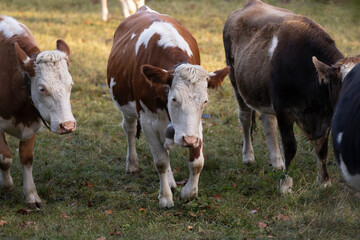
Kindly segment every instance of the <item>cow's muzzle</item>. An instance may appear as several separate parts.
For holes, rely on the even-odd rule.
[[[181,140],[182,146],[185,147],[197,147],[198,143],[199,143],[199,139],[198,137],[188,136],[183,136]]]
[[[66,134],[72,132],[76,130],[76,122],[74,121],[66,121],[68,122],[63,122],[58,125],[58,133],[61,134]]]

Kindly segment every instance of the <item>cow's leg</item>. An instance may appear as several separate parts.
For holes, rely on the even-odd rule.
[[[153,128],[152,124],[149,124],[146,120],[145,122],[142,117],[140,120],[142,125],[144,134],[150,147],[153,157],[155,166],[157,170],[160,180],[160,190],[158,198],[159,198],[159,204],[160,208],[170,208],[174,206],[173,197],[171,189],[171,184],[175,183],[172,176],[172,180],[171,182],[172,171],[171,173],[170,162],[168,152],[163,146],[158,136],[158,130]],[[165,127],[166,130],[167,123]]]
[[[317,140],[315,140],[315,149],[317,158],[318,172],[317,177],[318,183],[325,187],[330,186],[331,184],[331,180],[328,173],[326,165],[328,149],[328,140],[330,129],[328,129],[325,135],[321,138]]]
[[[135,144],[136,137],[135,139],[137,128],[137,120],[138,119],[129,117],[123,114],[123,120],[122,125],[125,131],[127,138],[127,149],[126,168],[126,172],[129,173],[137,173],[141,171],[136,150],[136,142]]]
[[[281,137],[284,151],[285,159],[285,166],[286,170],[288,169],[296,153],[297,147],[296,139],[293,130],[294,120],[290,111],[283,110],[281,111],[277,111],[277,119]],[[292,184],[293,186],[293,181],[291,177],[287,175],[286,174],[286,178],[280,182],[280,192],[283,193],[291,192]]]
[[[180,198],[184,200],[193,198],[197,197],[198,193],[198,185],[200,174],[204,165],[203,143],[200,139],[200,143],[198,147],[189,149],[189,160],[188,165],[190,172],[189,178],[187,183],[186,184],[181,190],[180,194]]]
[[[138,9],[144,5],[145,5],[145,0],[135,0],[135,2],[137,9]]]
[[[103,21],[107,21],[108,19],[108,11],[107,0],[101,0],[101,4],[102,18]]]
[[[261,118],[263,125],[268,147],[270,152],[270,162],[273,167],[278,169],[281,170],[285,168],[285,167],[281,154],[278,143],[277,134],[277,121],[275,116],[273,115],[263,114],[262,113]]]
[[[32,172],[33,154],[35,135],[28,140],[24,141],[20,141],[19,151],[21,163],[23,167],[23,192],[25,196],[26,200],[26,202],[29,206],[33,208],[37,207],[41,207],[41,201],[38,195],[33,178]]]
[[[10,170],[12,163],[12,155],[7,145],[4,134],[1,130],[0,132],[0,170],[1,168],[0,175],[0,188],[10,188],[13,186],[13,182],[12,178],[10,174]]]
[[[120,0],[120,3],[122,7],[124,17],[126,18],[128,17],[132,14],[136,12],[136,6],[134,2],[132,1],[134,0]]]

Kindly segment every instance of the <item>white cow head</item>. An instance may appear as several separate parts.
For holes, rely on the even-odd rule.
[[[76,127],[76,121],[71,111],[70,96],[73,83],[72,78],[68,70],[68,58],[71,50],[63,40],[57,40],[57,50],[51,51],[45,51],[40,53],[35,56],[29,57],[15,42],[15,47],[17,55],[23,70],[31,79],[30,89],[31,93],[31,98],[35,106],[44,120],[50,124],[51,131],[59,134],[63,134],[75,131]]]
[[[183,147],[197,147],[200,141],[199,140],[202,136],[201,115],[208,101],[207,88],[215,88],[221,85],[223,80],[229,72],[229,67],[217,71],[209,74],[205,69],[198,65],[186,64],[181,64],[175,68],[175,70],[169,71],[149,65],[142,65],[142,72],[146,78],[155,88],[165,84],[169,86],[169,89],[167,98],[168,102],[167,105],[172,124],[175,130],[175,134],[174,139],[175,143]]]

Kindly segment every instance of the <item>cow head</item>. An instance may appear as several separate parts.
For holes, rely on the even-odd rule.
[[[57,50],[51,51],[45,51],[30,57],[20,47],[17,42],[15,44],[15,48],[17,56],[23,71],[30,77],[30,86],[31,98],[35,106],[44,120],[50,124],[51,131],[59,134],[63,134],[75,131],[76,127],[76,121],[71,111],[70,96],[73,83],[72,78],[68,70],[68,58],[71,50],[63,40],[57,40]]]
[[[168,111],[175,131],[174,142],[183,147],[196,147],[199,145],[202,134],[201,115],[208,101],[207,88],[216,88],[221,85],[223,80],[229,72],[229,67],[217,71],[209,74],[205,69],[198,65],[186,64],[181,64],[176,67],[175,70],[169,71],[149,65],[142,65],[142,72],[148,81],[156,88],[166,84],[169,88],[167,99],[168,103],[167,102]]]

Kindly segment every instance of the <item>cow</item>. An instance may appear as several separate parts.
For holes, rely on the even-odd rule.
[[[318,180],[321,185],[328,186],[331,182],[326,167],[330,126],[336,100],[341,87],[342,78],[359,59],[357,58],[346,59],[336,47],[334,42],[321,26],[306,17],[295,14],[288,10],[271,6],[259,0],[247,0],[242,8],[231,13],[226,22],[223,31],[223,38],[227,63],[230,67],[229,75],[239,107],[239,116],[244,135],[243,156],[243,163],[251,163],[255,161],[251,138],[251,129],[254,124],[253,117],[256,111],[260,112],[268,147],[270,151],[270,161],[272,166],[278,169],[288,169],[296,153],[297,146],[293,128],[295,122],[308,138],[315,141],[315,151],[319,167]],[[327,84],[319,82],[318,76],[319,68],[321,64],[332,65],[339,76],[336,81]],[[293,184],[291,177],[286,175],[280,185],[280,192],[285,193],[290,191]],[[278,146],[276,125],[278,125],[283,146],[285,161],[285,166]]]
[[[189,160],[188,165],[190,172],[189,180],[181,190],[180,199],[190,199],[196,197],[198,193],[198,181],[204,162],[202,125],[201,120],[202,111],[208,102],[207,88],[217,88],[230,71],[228,67],[217,71],[208,73],[200,64],[200,56],[197,42],[187,29],[170,16],[157,13],[144,5],[134,14],[124,20],[116,30],[110,55],[108,60],[107,81],[112,99],[123,116],[122,124],[127,137],[126,173],[135,173],[140,171],[135,145],[135,136],[137,132],[138,120],[150,147],[155,165],[160,179],[159,206],[164,209],[174,206],[172,190],[176,188],[176,183],[171,169],[168,151],[172,146],[170,139],[178,146],[189,148]]]
[[[122,7],[124,17],[126,18],[131,15],[133,14],[141,7],[145,4],[145,0],[119,0]],[[109,10],[108,12],[107,0],[101,0],[102,18],[103,21],[107,21],[108,20],[108,16]]]
[[[44,124],[53,132],[60,134],[72,133],[76,128],[76,122],[71,111],[70,98],[71,89],[73,84],[72,78],[68,70],[70,50],[64,40],[57,40],[57,50],[41,52],[30,30],[23,24],[11,17],[5,16],[0,16],[0,140],[0,188],[12,188],[13,181],[9,171],[12,164],[12,155],[6,143],[5,133],[19,139],[19,155],[23,170],[23,191],[27,204],[31,207],[41,207],[42,203],[38,195],[33,178],[32,171],[33,154],[35,137]]]
[[[360,191],[360,163],[359,159],[360,153],[360,141],[358,133],[360,128],[360,64],[357,64],[346,76],[342,84],[342,88],[340,92],[338,101],[336,105],[331,127],[332,135],[332,140],[334,152],[339,168],[340,168],[344,178],[349,185]],[[324,73],[327,73],[324,78],[327,82],[332,81],[337,78],[328,78],[333,71],[330,66],[325,66]]]

